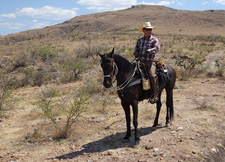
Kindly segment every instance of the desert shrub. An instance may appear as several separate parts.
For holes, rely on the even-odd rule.
[[[13,55],[13,60],[11,61],[13,66],[14,66],[14,69],[16,69],[20,67],[25,67],[27,63],[27,55],[25,54],[19,53],[17,53]]]
[[[60,96],[63,95],[59,93],[56,89],[52,88],[46,88],[45,90],[41,90],[40,94],[39,95],[35,104],[43,117],[49,121],[54,128],[54,138],[57,139],[66,138],[70,129],[75,122],[82,114],[87,108],[87,102],[90,96],[86,95],[85,91],[80,92],[79,97],[73,97],[72,102],[70,99]],[[65,123],[59,124],[61,123],[56,120],[60,118],[64,119],[63,122]]]
[[[4,114],[4,110],[8,108],[9,109],[13,103],[13,102],[10,101],[11,95],[12,95],[13,83],[11,79],[10,79],[8,75],[1,74],[3,73],[0,70],[0,116],[3,116]]]
[[[192,74],[199,74],[200,70],[198,73],[197,70],[196,72],[197,66],[201,66],[202,64],[205,60],[205,58],[199,55],[196,55],[192,58],[191,58],[187,56],[179,56],[176,58],[176,62],[175,63],[177,66],[181,68],[181,80],[186,80],[191,77],[192,77],[196,76]]]
[[[85,88],[87,93],[91,95],[95,95],[95,94],[103,92],[102,91],[102,87],[101,83],[97,83],[94,81],[86,81],[85,84]]]
[[[58,66],[57,64],[57,69],[58,69],[63,72],[63,76],[60,81],[63,83],[65,83],[73,81],[78,80],[78,75],[83,71],[87,69],[89,67],[81,60],[83,59],[78,58],[74,58],[70,57],[72,58],[64,58],[59,64]]]
[[[24,79],[19,81],[16,85],[17,87],[29,85],[34,86],[40,86],[45,82],[47,82],[49,76],[48,75],[46,71],[46,75],[44,72],[33,70],[35,69],[22,68],[24,69],[20,69],[18,72],[22,73],[26,76],[25,77]]]
[[[43,62],[44,60],[44,62],[57,56],[58,56],[58,52],[55,50],[49,45],[47,46],[43,46],[36,48],[33,52],[33,54],[34,58],[39,57]]]
[[[204,100],[200,101],[196,101],[197,106],[196,109],[201,110],[206,110],[204,111],[209,110],[215,110],[215,106],[214,108],[213,104],[208,103],[208,101]]]

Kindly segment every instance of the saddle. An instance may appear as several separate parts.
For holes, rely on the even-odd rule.
[[[148,90],[150,89],[150,85],[148,73],[146,69],[144,64],[139,61],[135,62],[132,64],[136,67],[137,65],[137,71],[141,76],[142,77],[138,79],[128,83],[124,89],[126,90],[127,89],[133,86],[138,84],[142,84],[144,90]],[[157,70],[158,82],[158,83],[162,83],[165,82],[168,77],[168,70],[166,66],[166,64],[165,64],[161,61],[155,61]],[[143,84],[147,84],[147,86],[145,85]],[[123,91],[125,90],[120,90]],[[145,86],[147,87],[144,87]]]
[[[160,83],[165,82],[165,81],[168,76],[168,70],[166,64],[165,65],[163,61],[154,61],[156,65],[157,70],[158,82]],[[141,77],[142,81],[148,80],[149,78],[148,73],[146,69],[144,64],[140,62],[138,62],[139,69],[142,79]]]

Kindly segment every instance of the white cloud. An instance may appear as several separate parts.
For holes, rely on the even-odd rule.
[[[7,18],[16,18],[16,14],[1,14],[0,17]]]
[[[168,6],[173,4],[182,5],[184,4],[182,3],[177,0],[171,0],[169,1],[161,1],[156,3],[154,2],[148,2],[142,1],[141,4],[154,5],[159,5]]]
[[[220,4],[225,5],[225,0],[214,0],[212,1]]]
[[[160,1],[162,2],[158,2],[157,5],[170,5],[174,3],[170,1]]]
[[[33,22],[33,25],[31,27],[32,29],[36,29],[45,27],[50,25],[50,23],[48,22],[39,22],[36,20],[31,21]]]
[[[5,23],[0,23],[0,26],[4,26],[8,28],[8,29],[12,29],[16,30],[23,29],[21,28],[25,26],[25,25],[21,23],[17,23],[3,22]]]
[[[208,4],[208,1],[205,1],[201,4],[206,5]]]
[[[50,19],[54,20],[67,19],[75,17],[78,14],[73,10],[67,10],[60,8],[53,7],[49,6],[45,6],[41,8],[24,8],[16,12],[17,15],[20,16],[26,16],[34,18]]]
[[[91,0],[78,0],[77,4],[88,6],[87,9],[94,10],[102,11],[113,10],[118,10],[127,8],[138,3],[137,2],[136,0],[109,0],[111,1],[105,0],[92,0],[92,2],[89,1]]]

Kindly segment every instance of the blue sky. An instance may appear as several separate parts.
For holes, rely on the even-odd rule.
[[[143,4],[154,5],[161,5],[169,7],[176,9],[189,10],[203,10],[220,9],[225,10],[225,0],[0,0],[0,35],[6,35],[23,31],[41,28],[52,25],[56,24],[61,23],[74,17],[77,16],[95,13],[107,11],[119,10],[131,7],[133,5]]]

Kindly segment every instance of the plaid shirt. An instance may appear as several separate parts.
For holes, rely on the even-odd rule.
[[[160,47],[158,39],[153,36],[150,36],[150,38],[147,38],[143,37],[139,39],[138,39],[135,49],[134,54],[137,53],[141,55],[139,58],[140,60],[145,61],[154,61],[155,55],[158,51],[159,51]]]

